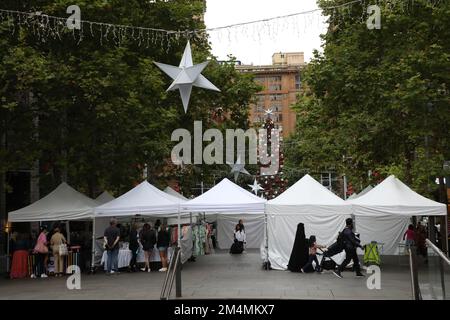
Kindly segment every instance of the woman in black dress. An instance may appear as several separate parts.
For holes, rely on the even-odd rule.
[[[308,249],[308,244],[305,236],[304,223],[298,223],[297,230],[293,248],[288,265],[288,270],[295,272],[301,272],[301,268],[307,263],[309,254]]]

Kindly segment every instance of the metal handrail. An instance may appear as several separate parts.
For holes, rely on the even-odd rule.
[[[177,266],[178,266],[181,253],[181,251],[179,247],[177,247],[174,254],[175,258],[170,259],[169,267],[168,268],[163,285],[160,297],[160,300],[168,300],[169,297],[172,290],[173,283],[177,270]],[[169,283],[169,288],[168,286]]]
[[[431,247],[435,253],[436,252],[450,267],[450,261],[448,257],[435,245],[428,239],[426,239],[426,242],[427,246]]]
[[[170,278],[169,286],[166,299],[168,299],[170,296],[172,290],[173,284],[177,271],[179,265],[179,261],[181,254],[181,250],[178,250],[178,252],[176,254],[174,266],[172,274]]]
[[[408,249],[409,258],[411,277],[411,284],[412,296],[413,300],[422,300],[419,284],[418,278],[418,274],[416,261],[416,257],[414,251],[409,248]]]

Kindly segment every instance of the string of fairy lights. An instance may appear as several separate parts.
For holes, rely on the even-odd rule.
[[[80,29],[69,29],[66,24],[68,17],[59,17],[35,11],[29,12],[4,9],[0,9],[0,22],[6,23],[12,34],[23,28],[29,29],[40,41],[45,42],[53,40],[62,40],[65,35],[70,34],[78,45],[88,36],[98,39],[100,45],[111,44],[119,46],[125,43],[133,42],[140,47],[159,47],[168,51],[174,43],[185,42],[196,38],[205,39],[212,35],[225,40],[232,41],[234,37],[242,37],[253,38],[254,40],[261,39],[263,34],[274,38],[291,27],[299,32],[305,32],[310,28],[323,24],[324,15],[328,15],[328,22],[338,24],[350,16],[354,8],[361,10],[361,23],[368,17],[367,6],[371,4],[383,5],[384,10],[397,10],[410,11],[416,0],[354,0],[339,5],[331,6],[284,15],[223,26],[190,30],[169,30],[158,28],[133,26],[85,20],[79,19]],[[439,5],[444,0],[426,0],[432,5]]]

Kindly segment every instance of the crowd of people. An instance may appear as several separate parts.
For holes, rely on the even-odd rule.
[[[34,239],[28,235],[23,233],[16,233],[11,236],[10,243],[10,251],[12,258],[10,272],[10,278],[22,278],[27,277],[30,272],[30,278],[44,278],[48,277],[48,269],[49,255],[51,254],[53,257],[55,268],[54,276],[58,277],[64,274],[63,265],[63,258],[67,253],[67,242],[64,228],[58,224],[53,227],[51,234],[48,230],[46,226],[41,226],[37,239]],[[29,256],[35,258],[33,265],[30,267]],[[65,250],[61,251],[64,247]]]
[[[144,252],[144,268],[139,269],[145,272],[151,272],[150,263],[150,257],[152,256],[155,244],[160,256],[162,267],[158,271],[163,272],[167,272],[168,262],[168,258],[167,254],[171,239],[166,220],[161,221],[157,220],[153,228],[152,223],[145,223],[139,232],[137,224],[133,224],[129,235],[129,248],[132,253],[132,258],[128,269],[133,272],[139,271],[137,261],[138,252],[141,247]],[[121,233],[118,227],[117,220],[113,218],[110,222],[110,226],[104,231],[104,248],[107,252],[107,274],[115,274],[119,273],[118,263],[119,247],[119,242],[121,238]]]

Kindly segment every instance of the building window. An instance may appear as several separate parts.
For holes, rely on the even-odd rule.
[[[272,76],[274,77],[269,77],[268,79],[270,83],[279,82],[281,82],[282,78],[281,76]]]
[[[283,99],[283,94],[272,94],[274,95],[270,95],[270,100],[273,101],[282,101]]]
[[[255,80],[255,82],[257,82],[261,84],[264,84],[265,80],[265,78],[263,77],[257,77],[253,80]]]
[[[277,85],[270,85],[269,88],[270,91],[280,91],[281,89],[281,85],[279,84]]]
[[[300,75],[301,74],[295,76],[295,87],[297,90],[301,88],[301,79]]]

